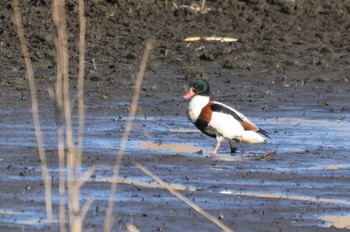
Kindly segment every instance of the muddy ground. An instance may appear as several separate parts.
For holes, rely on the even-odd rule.
[[[95,199],[84,223],[84,231],[101,231],[111,184],[98,181],[112,176],[113,166],[128,115],[136,73],[138,69],[146,40],[151,38],[155,41],[143,84],[139,108],[121,170],[121,176],[132,180],[152,181],[134,166],[140,162],[166,181],[197,189],[182,192],[190,199],[235,231],[334,231],[349,228],[350,204],[350,151],[349,147],[350,135],[349,119],[350,104],[350,0],[289,1],[283,0],[207,1],[207,12],[197,12],[190,6],[198,1],[134,1],[92,0],[86,2],[87,31],[86,76],[86,126],[83,168],[96,167],[96,172],[82,189],[82,203],[90,196]],[[1,99],[0,166],[2,189],[0,193],[0,231],[47,231],[50,227],[45,221],[44,197],[39,160],[31,117],[29,88],[25,76],[25,68],[13,19],[11,3],[0,3],[0,93]],[[184,87],[193,76],[203,76],[209,80],[214,98],[235,107],[271,134],[272,139],[266,144],[251,146],[238,144],[239,154],[231,157],[227,144],[223,145],[217,157],[211,157],[210,152],[215,144],[214,140],[197,132],[185,117],[187,104],[181,97],[185,91]],[[53,185],[54,214],[57,220],[58,208],[58,182],[56,128],[53,104],[46,89],[54,86],[56,74],[55,30],[52,20],[49,0],[21,1],[23,19],[37,81],[43,133]],[[142,231],[220,231],[218,228],[165,190],[127,185],[117,185],[114,230],[126,231],[126,222],[131,222]],[[78,59],[78,9],[75,1],[68,1],[72,100],[76,99]],[[184,42],[187,36],[214,36],[237,37],[236,43],[210,42],[206,41]],[[261,156],[274,151],[272,158]],[[58,224],[53,224],[52,231],[58,231]]]

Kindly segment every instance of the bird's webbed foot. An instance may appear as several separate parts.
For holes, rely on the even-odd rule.
[[[229,139],[229,143],[231,152],[232,155],[237,153],[237,149],[234,145],[234,141],[230,140]]]

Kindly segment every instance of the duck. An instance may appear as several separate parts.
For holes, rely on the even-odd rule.
[[[201,132],[213,138],[216,138],[216,145],[212,153],[213,157],[217,154],[221,144],[224,139],[228,140],[232,154],[236,153],[237,149],[235,146],[235,142],[240,142],[248,144],[267,143],[267,138],[270,138],[267,132],[257,126],[241,113],[233,108],[226,105],[220,102],[210,100],[210,94],[211,96],[210,87],[208,81],[202,78],[198,78],[191,81],[190,80],[189,89],[183,97],[185,99],[190,100],[187,111],[187,117]]]

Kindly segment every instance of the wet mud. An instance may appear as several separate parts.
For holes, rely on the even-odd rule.
[[[149,1],[139,3],[91,0],[86,2],[86,14],[88,21],[86,71],[86,122],[84,146],[83,170],[93,167],[97,170],[82,189],[81,203],[91,197],[95,198],[84,223],[84,231],[101,231],[111,184],[103,180],[111,176],[130,108],[134,83],[146,39],[153,38],[155,43],[144,80],[137,115],[128,141],[120,177],[136,184],[119,184],[115,202],[115,230],[126,231],[126,223],[131,222],[142,231],[218,231],[219,229],[164,189],[139,186],[137,182],[154,182],[134,165],[139,162],[167,182],[187,187],[183,194],[235,231],[336,231],[350,229],[350,147],[350,84],[350,1],[207,1],[207,13],[197,12],[190,8],[190,1]],[[0,166],[2,189],[0,193],[0,231],[48,231],[51,226],[46,222],[44,192],[30,108],[30,94],[15,28],[12,22],[11,4],[1,4],[1,26],[0,91],[1,100],[0,121]],[[52,180],[55,220],[58,214],[58,170],[55,107],[46,89],[54,87],[56,73],[54,36],[55,32],[50,13],[51,4],[44,1],[23,1],[21,7],[37,80],[41,119],[46,152]],[[228,144],[223,143],[216,157],[210,156],[216,141],[198,132],[186,117],[187,102],[182,99],[188,80],[200,75],[209,80],[212,91],[212,98],[236,108],[269,133],[271,137],[267,144],[249,145],[237,144],[238,153],[232,157]],[[77,35],[78,29],[76,3],[68,0],[71,65],[71,89],[74,113],[76,113]],[[187,36],[213,36],[238,37],[237,43],[227,43],[203,41],[183,42]],[[59,225],[55,223],[51,230],[58,231]],[[72,119],[77,131],[77,118]]]

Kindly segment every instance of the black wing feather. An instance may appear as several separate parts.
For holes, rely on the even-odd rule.
[[[211,110],[214,112],[219,112],[231,115],[232,116],[237,120],[241,122],[243,122],[243,119],[237,114],[229,108],[225,106],[220,104],[215,104],[215,103],[211,105]]]
[[[262,134],[268,138],[271,139],[271,137],[267,134],[269,133],[264,130],[259,128],[260,129],[256,132],[258,132]]]

